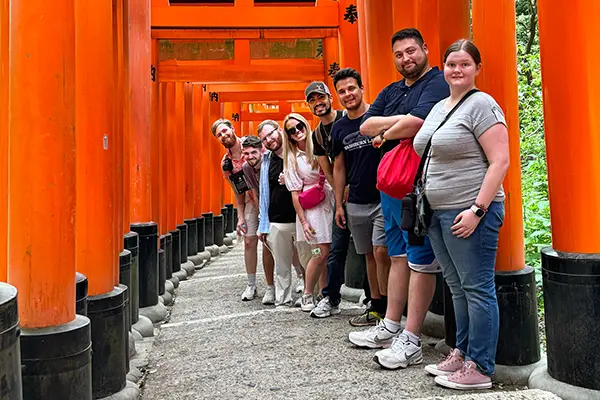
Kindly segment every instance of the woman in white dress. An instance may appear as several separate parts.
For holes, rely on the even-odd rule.
[[[334,192],[328,182],[321,177],[322,172],[313,153],[312,140],[310,140],[310,126],[304,117],[299,114],[291,113],[284,120],[284,155],[283,159],[284,167],[285,184],[292,194],[293,203],[297,213],[296,231],[298,240],[308,242],[312,247],[312,256],[307,265],[306,272],[304,293],[301,300],[301,307],[303,311],[308,312],[314,308],[316,303],[315,285],[320,278],[320,287],[326,287],[326,263],[332,239],[332,223],[334,208]],[[309,209],[302,209],[299,198],[300,194],[319,185],[323,186],[325,197],[319,204]]]

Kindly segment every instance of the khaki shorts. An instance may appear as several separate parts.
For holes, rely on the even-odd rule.
[[[247,232],[244,236],[252,237],[257,235],[259,223],[259,211],[257,206],[251,201],[247,201],[245,204],[244,217],[246,221],[247,228]]]

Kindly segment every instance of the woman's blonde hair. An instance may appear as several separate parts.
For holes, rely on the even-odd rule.
[[[298,150],[298,143],[290,137],[287,131],[286,125],[289,120],[294,120],[301,123],[305,126],[305,152],[308,164],[314,169],[318,169],[319,165],[313,151],[312,131],[309,123],[303,116],[297,113],[290,113],[285,118],[283,122],[283,126],[285,134],[283,135],[284,154],[283,161],[284,169],[288,169],[289,167],[288,163],[290,158],[293,160],[296,170],[298,167],[296,154]]]

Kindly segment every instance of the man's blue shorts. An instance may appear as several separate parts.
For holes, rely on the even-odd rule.
[[[402,204],[401,200],[391,197],[381,191],[381,203],[385,226],[386,241],[388,248],[388,255],[391,257],[407,257],[409,266],[414,271],[425,273],[436,273],[441,271],[440,266],[436,259],[428,237],[426,237],[424,245],[418,246],[408,245],[408,232],[401,230],[402,208]]]

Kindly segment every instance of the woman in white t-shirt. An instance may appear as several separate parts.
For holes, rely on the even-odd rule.
[[[284,120],[283,124],[285,132],[283,136],[284,153],[283,155],[285,184],[292,194],[293,203],[297,213],[296,227],[298,241],[306,241],[313,246],[312,255],[306,268],[306,272],[304,293],[301,299],[301,307],[303,311],[308,312],[314,308],[317,302],[315,291],[315,286],[320,279],[320,287],[326,287],[326,263],[332,239],[332,223],[334,208],[334,191],[325,179],[314,154],[310,137],[310,126],[304,117],[299,114],[291,113]],[[322,186],[326,197],[320,203],[309,209],[304,209],[300,203],[299,196],[304,192],[318,186]]]
[[[469,92],[475,88],[475,79],[481,69],[481,58],[477,47],[470,41],[461,39],[450,46],[444,55],[444,76],[450,88],[450,96],[434,106],[414,140],[415,151],[423,157],[428,157],[423,174],[425,182],[425,195],[433,212],[428,232],[431,244],[452,294],[457,326],[456,347],[440,364],[426,366],[426,371],[436,376],[435,381],[442,386],[458,389],[486,389],[492,386],[491,377],[494,373],[499,321],[494,275],[499,231],[504,219],[504,194],[502,182],[509,166],[508,134],[504,114],[494,99],[486,93],[477,92],[467,97],[440,129],[436,130],[451,110]],[[431,147],[428,154],[423,154],[431,137]]]

